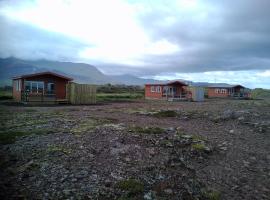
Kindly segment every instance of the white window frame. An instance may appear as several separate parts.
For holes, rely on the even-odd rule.
[[[43,81],[26,81],[24,82],[29,82],[30,84],[30,93],[37,93],[38,95],[39,91],[38,93],[39,89],[38,85],[41,83],[42,83],[43,87],[42,94],[44,94],[44,91],[45,87],[44,89],[45,86]],[[37,91],[35,92],[32,91],[33,85],[36,84]]]
[[[150,90],[151,90],[152,93],[156,92],[155,87],[156,86],[151,86]]]
[[[21,91],[21,80],[15,80],[15,83],[16,91]]]
[[[156,91],[157,93],[161,93],[161,86],[156,86]]]

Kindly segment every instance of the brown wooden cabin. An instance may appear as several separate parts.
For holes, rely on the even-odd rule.
[[[20,102],[52,102],[64,100],[66,99],[66,85],[74,79],[55,73],[51,72],[40,72],[42,73],[37,73],[18,76],[13,78],[13,97],[15,101]]]
[[[209,98],[213,97],[238,98],[248,98],[250,97],[250,93],[248,89],[241,85],[237,85],[221,84],[214,84],[212,85],[207,87],[207,91],[208,95]]]
[[[159,99],[174,100],[179,99],[179,100],[188,98],[187,97],[187,84],[184,83],[179,81],[171,81],[171,82],[156,84],[145,84],[145,98],[148,99]]]

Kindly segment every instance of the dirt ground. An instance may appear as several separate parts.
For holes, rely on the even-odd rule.
[[[265,100],[230,100],[215,99],[202,102],[185,102],[141,101],[102,104],[98,105],[35,107],[12,106],[0,105],[0,199],[147,199],[208,199],[212,200],[225,199],[270,199],[270,102]]]

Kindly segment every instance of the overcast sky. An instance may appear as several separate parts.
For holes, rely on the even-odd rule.
[[[192,0],[172,0],[168,1],[162,0],[98,0],[94,1],[88,0],[8,0],[1,0],[0,5],[0,58],[12,56],[25,59],[46,59],[64,61],[78,61],[92,64],[105,73],[110,74],[118,74],[127,73],[143,77],[152,77],[160,79],[172,79],[181,78],[196,81],[222,82],[243,84],[249,87],[259,87],[270,88],[270,0],[228,0],[224,1]]]

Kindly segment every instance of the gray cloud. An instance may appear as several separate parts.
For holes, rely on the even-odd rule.
[[[58,33],[49,32],[30,25],[11,20],[0,15],[0,25],[1,29],[0,34],[0,57],[8,57],[12,56],[24,59],[29,59],[33,60],[38,59],[61,60],[61,61],[70,60],[74,60],[78,59],[78,50],[86,46],[84,44],[74,39],[70,38]]]
[[[198,18],[194,16],[185,17],[180,13],[174,11],[175,4],[167,5],[163,5],[168,8],[162,13],[159,7],[142,16],[140,21],[149,33],[155,40],[166,39],[182,48],[181,52],[174,55],[164,56],[152,56],[144,57],[149,66],[154,65],[162,71],[191,72],[197,72],[223,70],[241,70],[266,69],[270,69],[270,42],[269,38],[270,30],[270,13],[268,9],[270,6],[270,1],[262,0],[254,2],[250,0],[240,1],[230,1],[220,2],[212,2],[204,1],[206,6],[212,7],[206,12],[206,17]],[[163,22],[167,17],[175,18],[175,22],[169,25]]]
[[[270,69],[270,42],[269,38],[270,32],[270,11],[270,0],[243,0],[209,1],[200,1],[204,4],[201,12],[187,15],[184,10],[180,12],[176,9],[175,3],[171,1],[129,1],[132,3],[141,3],[146,8],[146,11],[138,14],[138,19],[145,32],[147,32],[153,41],[166,40],[178,46],[182,51],[167,55],[146,55],[140,60],[145,65],[140,67],[123,65],[115,63],[105,63],[101,60],[95,61],[87,60],[91,64],[97,64],[104,72],[111,73],[130,73],[140,75],[156,75],[164,72],[189,72],[250,70],[261,70]],[[38,59],[43,58],[57,60],[81,61],[78,55],[79,51],[87,46],[81,42],[63,35],[42,30],[35,27],[10,20],[2,17],[0,20],[0,25],[1,29],[0,34],[0,57],[5,57],[12,56],[29,59]],[[171,23],[168,20],[172,19]]]

